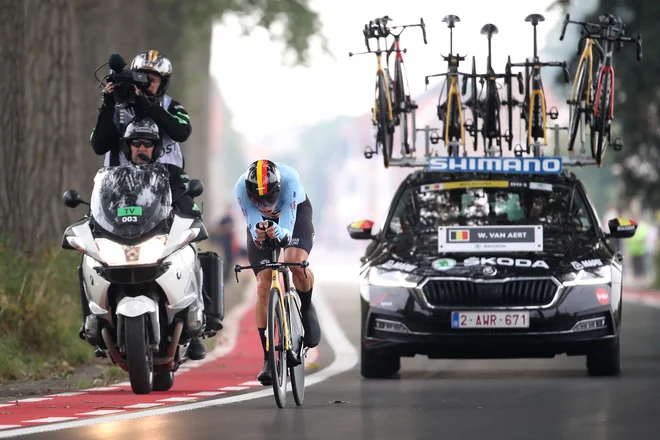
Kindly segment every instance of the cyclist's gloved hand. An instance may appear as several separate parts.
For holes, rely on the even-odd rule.
[[[281,242],[286,240],[290,235],[289,231],[285,228],[281,228],[278,223],[273,223],[272,226],[273,229],[271,238],[274,238]]]

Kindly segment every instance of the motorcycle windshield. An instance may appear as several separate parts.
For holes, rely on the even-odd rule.
[[[169,183],[169,174],[167,168],[160,163],[146,165],[132,165],[104,168],[98,171],[94,179],[94,186],[91,199],[91,212],[94,219],[99,226],[108,232],[117,236],[127,238],[133,238],[147,233],[169,216],[172,202],[171,189]]]

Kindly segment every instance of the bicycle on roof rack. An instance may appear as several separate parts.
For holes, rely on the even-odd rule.
[[[388,15],[371,21],[364,26],[363,33],[367,51],[359,53],[349,53],[349,57],[356,55],[372,53],[376,54],[377,60],[377,75],[374,105],[372,109],[372,123],[377,128],[376,139],[376,149],[366,148],[365,157],[369,159],[382,148],[385,169],[389,167],[392,159],[394,130],[396,126],[402,125],[401,146],[403,155],[408,155],[414,151],[415,139],[415,110],[417,106],[411,99],[409,91],[407,76],[404,72],[404,66],[402,53],[406,53],[408,49],[401,49],[399,39],[405,28],[421,26],[425,45],[427,42],[425,24],[422,17],[419,24],[400,25],[387,27],[388,22],[392,20]],[[380,40],[384,39],[387,45],[387,39],[390,35],[394,37],[394,41],[389,49],[384,50],[380,48]],[[394,81],[389,72],[389,58],[392,53],[396,53],[394,64]],[[412,147],[408,140],[408,115],[411,116],[412,130]],[[369,44],[369,39],[376,39],[377,49],[372,51]],[[382,60],[382,53],[386,53],[386,61],[383,67]],[[398,34],[393,33],[392,29],[402,29]]]
[[[637,60],[642,61],[642,38],[640,34],[633,38],[625,36],[625,26],[619,17],[611,14],[600,14],[598,24],[570,20],[570,15],[566,14],[559,40],[563,41],[568,23],[578,24],[582,27],[580,39],[578,43],[578,53],[580,53],[580,45],[584,42],[570,97],[567,102],[570,106],[569,139],[568,150],[573,151],[579,128],[581,141],[584,145],[586,126],[590,128],[591,154],[599,168],[602,164],[602,159],[607,147],[605,141],[612,146],[615,151],[620,151],[623,147],[620,137],[611,142],[611,123],[614,119],[614,72],[612,58],[614,43],[618,43],[617,51],[626,43],[635,43],[637,48]],[[593,60],[593,48],[600,54],[596,83],[594,83]],[[604,41],[602,46],[597,40]]]
[[[465,128],[472,125],[464,120],[461,96],[458,85],[458,76],[463,73],[458,71],[460,62],[466,60],[466,56],[461,56],[453,53],[453,29],[456,23],[460,22],[460,18],[455,15],[447,15],[442,20],[450,30],[450,50],[447,56],[441,55],[442,59],[447,62],[447,72],[425,76],[425,83],[427,87],[429,83],[429,78],[436,77],[445,77],[441,91],[438,98],[437,113],[439,119],[443,124],[443,137],[444,143],[448,150],[448,156],[458,156],[461,147],[463,147],[464,156],[468,154],[465,149]],[[437,134],[430,139],[433,144],[438,142],[440,138]],[[442,97],[447,97],[444,101]]]
[[[499,95],[497,79],[511,79],[516,77],[520,84],[522,80],[522,75],[516,75],[509,71],[502,74],[496,74],[492,66],[492,47],[491,42],[493,35],[498,34],[498,28],[493,24],[488,23],[481,28],[481,34],[486,35],[488,42],[487,74],[477,74],[475,58],[473,57],[472,74],[463,74],[462,93],[466,93],[467,80],[471,79],[471,96],[467,103],[472,109],[474,117],[474,126],[467,129],[474,138],[474,152],[478,149],[477,132],[481,132],[483,139],[485,156],[493,156],[499,149],[499,155],[502,156],[502,138],[506,139],[510,150],[513,137],[510,132],[503,135],[501,131],[500,112],[502,105],[514,106],[512,96],[507,96],[507,100],[503,103]],[[483,100],[477,94],[477,88],[476,83],[478,77],[482,93],[484,82],[486,86],[486,95]],[[484,122],[480,131],[478,127],[478,118]]]
[[[553,120],[558,119],[558,109],[554,107],[547,111],[545,94],[541,76],[541,67],[559,67],[563,69],[565,83],[571,82],[567,62],[541,62],[538,55],[537,32],[537,25],[546,20],[542,14],[529,14],[524,21],[531,23],[533,27],[533,56],[531,61],[527,60],[523,63],[511,63],[510,56],[506,66],[509,71],[513,67],[525,67],[524,100],[522,104],[521,115],[524,122],[527,134],[526,149],[527,154],[533,153],[536,157],[542,156],[542,145],[547,147],[547,117]],[[523,151],[517,149],[516,154],[520,155]],[[539,143],[539,139],[543,139],[543,144]],[[510,124],[509,130],[513,129]],[[509,119],[511,125],[511,115]]]

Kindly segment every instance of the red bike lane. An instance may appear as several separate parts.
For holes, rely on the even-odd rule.
[[[166,392],[153,392],[147,395],[134,395],[128,383],[122,383],[117,385],[29,398],[0,403],[0,429],[8,429],[62,422],[150,409],[189,402],[243,392],[247,390],[265,388],[255,379],[263,363],[263,352],[255,328],[254,307],[245,309],[237,325],[235,341],[229,352],[222,345],[207,355],[206,360],[195,362],[187,361],[175,375],[175,383],[171,390]],[[312,365],[318,360],[319,354],[317,348],[308,351],[306,366]]]

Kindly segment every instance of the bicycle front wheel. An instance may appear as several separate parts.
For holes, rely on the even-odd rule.
[[[569,125],[569,134],[568,151],[573,151],[575,142],[577,138],[579,128],[583,134],[586,128],[582,125],[584,120],[582,116],[585,111],[586,105],[586,98],[588,78],[587,79],[588,72],[585,66],[580,74],[576,88],[577,93],[574,97],[574,102],[570,104],[571,113]]]
[[[302,319],[298,301],[293,298],[288,301],[287,314],[289,324],[290,323],[292,347],[291,348],[291,354],[298,359],[300,363],[289,366],[292,391],[296,405],[301,406],[304,400],[305,388],[305,359],[303,353],[303,336],[304,332],[302,324]]]
[[[279,408],[283,408],[286,404],[287,378],[287,359],[285,347],[285,338],[284,321],[283,317],[279,291],[274,288],[270,290],[268,313],[267,332],[270,369],[275,400]]]

